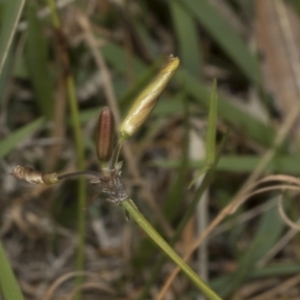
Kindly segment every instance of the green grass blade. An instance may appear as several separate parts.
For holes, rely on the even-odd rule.
[[[139,48],[138,52],[143,52],[143,55],[148,61],[153,60],[162,55],[161,54],[161,53],[158,48],[157,48],[150,31],[146,24],[141,20],[137,20],[133,17],[131,21],[132,23],[132,27],[139,40]],[[143,8],[143,9],[146,14],[147,9]]]
[[[211,165],[214,163],[216,155],[216,140],[217,124],[218,106],[217,88],[217,84],[216,80],[214,80],[210,100],[209,112],[208,121],[208,125],[206,139],[206,154],[205,161],[207,165]]]
[[[2,295],[3,293],[4,300],[24,300],[20,287],[16,279],[12,269],[6,256],[0,240],[0,284]]]
[[[0,158],[4,157],[6,155],[12,150],[14,149],[19,142],[25,139],[25,138],[36,130],[40,128],[44,121],[44,118],[40,118],[36,120],[11,133],[11,134],[0,142]]]
[[[32,1],[28,1],[26,10],[28,23],[28,34],[27,38],[26,51],[25,51],[27,66],[34,89],[38,105],[41,112],[47,119],[51,119],[53,111],[53,88],[48,69],[48,59],[47,50],[48,48],[46,39],[42,31],[42,27],[38,18],[36,4]]]
[[[189,141],[189,132],[190,128],[189,123],[189,117],[188,104],[186,100],[186,96],[185,92],[182,92],[179,97],[180,97],[182,102],[183,102],[185,115],[184,116],[184,135],[182,143],[182,155],[177,174],[175,179],[169,190],[166,198],[163,205],[164,216],[170,221],[173,221],[175,216],[180,210],[182,206],[184,197],[184,192],[186,188],[186,184],[188,168],[188,163],[189,157],[188,159]]]
[[[0,74],[1,76],[3,66],[6,60],[8,53],[16,28],[18,22],[25,2],[25,0],[6,0],[1,2],[2,18],[0,36]]]
[[[179,50],[179,55],[181,62],[181,64],[185,69],[196,77],[201,78],[202,61],[200,43],[199,39],[199,35],[197,31],[197,25],[194,19],[188,11],[181,5],[177,1],[171,0],[169,3],[170,8],[174,26]]]
[[[201,279],[198,276],[177,254],[173,249],[156,231],[140,212],[134,204],[131,199],[127,199],[119,203],[130,215],[145,232],[165,253],[168,257],[174,261],[188,277],[189,277],[208,299],[215,300],[221,300],[221,298]]]
[[[9,50],[9,52],[4,63],[0,77],[0,89],[2,92],[0,95],[0,110],[2,107],[4,97],[5,98],[7,91],[7,89],[6,88],[12,73],[13,65],[14,51],[12,51],[13,47]]]
[[[275,131],[274,129],[258,120],[228,101],[227,99],[219,95],[218,100],[218,115],[224,120],[239,130],[242,130],[243,135],[248,135],[254,139],[262,145],[267,146],[271,146],[273,142],[275,135]],[[200,82],[192,75],[185,72],[179,70],[175,76],[175,77],[180,79],[183,75],[186,79],[186,85],[187,93],[191,95],[195,100],[207,109],[209,109],[210,90]]]
[[[267,279],[268,277],[281,276],[287,276],[299,274],[300,270],[300,265],[298,264],[292,263],[286,262],[288,263],[274,263],[267,266],[263,268],[259,269],[252,270],[248,277],[250,279],[256,280],[262,278]],[[227,275],[223,275],[218,277],[211,281],[211,286],[216,290],[221,290],[229,284],[229,286],[232,279],[232,277]]]
[[[254,246],[252,250],[250,246],[247,251],[252,251],[252,256],[255,263],[264,257],[272,247],[277,241],[281,234],[285,226],[284,220],[280,217],[277,206],[273,207],[262,216],[257,228],[255,236],[252,242],[254,244],[259,243],[259,247],[257,248]]]
[[[232,275],[230,280],[219,289],[220,293],[223,297],[226,297],[232,292],[239,287],[242,282],[249,277],[251,273],[254,269],[255,265],[269,250],[273,246],[280,236],[285,225],[279,215],[277,207],[273,207],[267,212],[263,215],[258,227],[257,231],[253,240],[240,260],[239,266],[237,271]]]
[[[211,183],[214,177],[214,175],[216,171],[216,167],[220,158],[221,154],[222,151],[227,140],[227,133],[226,133],[219,147],[215,160],[211,166],[208,169],[200,185],[196,190],[193,197],[192,201],[191,201],[186,209],[184,214],[179,223],[176,229],[176,231],[172,239],[177,240],[180,236],[183,230],[188,222],[194,214],[196,210],[197,205],[202,196],[204,192]]]
[[[207,0],[197,1],[199,0],[179,0],[181,4],[185,6],[197,19],[206,29],[214,39],[216,43],[218,43],[236,64],[248,79],[258,86],[261,86],[258,63],[254,56],[250,52],[240,37],[223,17],[209,4]]]
[[[228,101],[226,98],[219,95],[218,98],[218,116],[239,130],[242,130],[244,135],[248,135],[262,145],[267,146],[271,146],[275,135],[275,131],[272,127],[265,124]],[[184,79],[186,83],[186,91],[188,96],[192,96],[194,99],[208,110],[209,108],[210,90],[194,76],[183,70],[178,70],[174,77],[176,82],[181,83]],[[106,60],[119,72],[126,75],[126,66],[123,61],[126,61],[126,53],[123,49],[114,44],[106,44],[101,50]],[[132,66],[135,74],[139,76],[146,71],[146,66],[140,59],[135,58]]]
[[[217,89],[216,80],[214,80],[210,99],[209,110],[208,122],[206,138],[206,147],[205,164],[194,177],[189,186],[190,187],[197,181],[200,176],[208,171],[215,162],[216,158],[216,143],[217,121],[217,104],[218,100],[217,95]]]
[[[101,51],[106,60],[114,67],[115,71],[119,72],[126,76],[127,73],[127,69],[128,65],[126,63],[128,60],[127,55],[124,49],[115,44],[111,43],[108,43],[101,47]],[[133,71],[135,76],[143,74],[146,71],[147,67],[141,60],[133,57],[132,64],[129,66],[131,67]]]
[[[183,104],[183,109],[185,112],[184,124],[185,130],[184,139],[182,143],[183,147],[182,152],[182,158],[179,164],[179,169],[175,179],[169,190],[163,206],[164,214],[168,220],[174,220],[174,218],[179,211],[181,207],[184,196],[185,185],[187,177],[188,159],[189,132],[189,117],[188,104],[186,100],[185,102],[186,97],[185,92],[183,92],[177,96]],[[139,298],[141,300],[146,298],[152,285],[153,285],[160,273],[166,258],[165,256],[162,256],[154,266],[152,269],[151,274],[147,281]],[[173,246],[176,241],[172,238],[169,244]],[[152,254],[153,256],[153,252],[148,254],[147,261]],[[147,249],[149,249],[149,245]]]
[[[261,160],[261,156],[251,155],[223,155],[220,160],[216,168],[218,171],[222,171],[238,173],[253,172]],[[289,174],[300,175],[300,171],[299,164],[300,156],[277,156],[272,160],[266,168],[266,171],[274,173],[285,173]],[[180,164],[179,160],[157,160],[150,163],[156,166],[168,168],[179,168]],[[189,161],[189,167],[195,169],[205,168],[205,161],[195,161]]]
[[[290,262],[282,262],[280,263],[273,263],[264,267],[264,268],[257,269],[253,271],[250,276],[251,279],[255,279],[267,277],[280,276],[285,276],[289,275],[298,274],[300,273],[300,265]]]

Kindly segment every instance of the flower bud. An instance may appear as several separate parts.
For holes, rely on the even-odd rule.
[[[28,167],[17,166],[12,169],[11,175],[12,175],[19,179],[24,180],[30,183],[37,184],[44,184],[48,185],[57,183],[59,180],[57,177],[57,173],[55,173],[45,174],[39,171],[37,171],[29,167]]]
[[[102,162],[108,162],[110,159],[113,151],[114,137],[114,119],[112,113],[108,107],[105,107],[100,113],[98,122],[97,133],[97,139],[96,143],[97,153],[98,159]]]
[[[122,123],[120,129],[120,135],[123,139],[133,135],[136,131],[145,121],[150,114],[156,104],[159,97],[175,72],[179,65],[179,59],[170,55],[166,63],[159,73],[154,79],[141,93],[134,102],[126,117]]]

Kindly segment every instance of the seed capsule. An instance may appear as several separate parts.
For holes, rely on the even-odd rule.
[[[108,162],[110,159],[113,151],[114,139],[114,130],[115,128],[114,123],[114,119],[112,113],[109,108],[105,107],[101,112],[99,116],[97,132],[97,139],[96,143],[97,153],[98,159],[102,162]]]
[[[28,167],[17,166],[12,169],[11,175],[12,175],[19,179],[24,180],[30,183],[37,184],[44,184],[48,185],[57,183],[59,181],[57,177],[57,173],[44,174],[44,173],[35,170],[29,167]]]
[[[170,55],[166,63],[159,73],[149,85],[142,92],[137,98],[128,113],[126,117],[122,123],[120,129],[120,136],[125,139],[133,135],[136,131],[145,121],[153,109],[156,104],[159,97],[175,72],[179,65],[179,59]]]

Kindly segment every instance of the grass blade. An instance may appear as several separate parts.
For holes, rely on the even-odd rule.
[[[0,285],[4,300],[24,300],[20,287],[16,279],[12,269],[6,256],[0,240],[0,267],[1,265],[0,274]]]
[[[1,2],[2,16],[3,18],[1,26],[0,37],[0,74],[1,76],[3,66],[6,60],[8,53],[16,28],[18,22],[25,2],[25,0],[16,0],[12,1],[10,0],[6,0]]]
[[[26,9],[28,24],[28,36],[25,54],[26,56],[27,66],[34,89],[38,105],[41,112],[48,120],[52,117],[53,107],[53,88],[48,70],[47,43],[44,35],[42,31],[42,27],[39,20],[37,16],[37,11],[35,3],[30,0],[27,5],[27,11]]]
[[[206,173],[212,166],[215,162],[216,158],[216,143],[217,121],[217,117],[218,113],[217,108],[218,99],[217,96],[217,85],[216,80],[214,80],[210,99],[209,110],[208,122],[206,140],[206,149],[205,164],[200,170],[194,177],[189,186],[190,187],[196,182],[201,175]]]
[[[218,105],[218,113],[220,117],[227,122],[240,130],[242,129],[244,135],[250,136],[262,145],[267,146],[271,146],[273,142],[275,135],[275,131],[274,129],[251,116],[247,113],[228,101],[225,97],[219,96]],[[183,72],[178,71],[175,77],[185,76],[186,80],[186,85],[187,93],[194,97],[193,98],[207,109],[209,108],[210,90],[200,82],[195,77],[190,74]]]
[[[245,172],[253,172],[261,160],[261,157],[257,155],[223,155],[220,160],[216,168],[218,172],[219,171],[232,172],[238,173]],[[300,170],[298,165],[300,157],[295,155],[296,156],[287,156],[276,156],[269,164],[266,168],[266,172],[279,173],[284,173],[298,175],[300,174]],[[179,160],[157,160],[150,163],[156,166],[167,168],[179,168],[180,164]],[[195,169],[205,168],[205,161],[193,160],[195,161],[189,161],[189,167]]]
[[[260,87],[261,83],[259,73],[259,68],[258,63],[254,56],[250,52],[240,37],[223,17],[209,4],[207,0],[197,1],[199,0],[179,0],[181,4],[185,6],[197,19],[206,29],[214,39],[224,50],[240,69],[246,77],[256,85]]]
[[[240,260],[239,266],[237,271],[231,276],[227,276],[231,279],[219,288],[221,296],[226,297],[238,287],[245,279],[249,277],[250,273],[253,272],[255,265],[271,248],[278,239],[281,234],[284,227],[284,224],[280,217],[278,212],[277,207],[272,207],[268,212],[264,214],[260,222],[255,236],[253,240]]]
[[[127,199],[122,201],[120,205],[124,208],[137,223],[148,235],[165,253],[168,257],[174,261],[182,270],[195,284],[202,292],[208,299],[215,300],[221,300],[221,298],[203,281],[197,275],[177,254],[169,244],[165,242],[165,241],[156,231],[140,212],[134,204],[131,199]]]
[[[43,117],[38,119],[26,125],[12,133],[10,135],[0,142],[0,158],[4,157],[6,155],[12,150],[14,149],[19,142],[23,140],[29,135],[39,128],[40,128],[44,121]]]
[[[179,49],[179,56],[181,61],[181,65],[188,71],[196,77],[200,78],[201,76],[202,61],[201,56],[201,50],[199,40],[199,35],[197,32],[197,25],[194,19],[181,4],[173,0],[169,2],[170,8],[176,33],[177,41]]]
[[[190,128],[189,123],[189,117],[188,104],[186,100],[186,95],[183,91],[179,96],[184,106],[184,135],[182,143],[182,157],[180,162],[178,171],[175,179],[169,190],[163,206],[164,215],[168,220],[173,221],[175,217],[181,209],[182,205],[182,201],[184,198],[184,193],[186,186],[188,167],[188,163],[189,159],[188,155],[189,145],[189,132]]]
[[[217,123],[217,119],[218,109],[217,104],[218,106],[217,89],[217,84],[216,80],[214,80],[210,99],[210,103],[208,120],[208,124],[206,140],[206,156],[205,158],[206,164],[211,165],[214,163],[216,155],[216,141]]]
[[[9,51],[5,61],[2,67],[2,71],[0,77],[0,90],[3,91],[0,96],[0,109],[2,108],[3,110],[3,107],[1,107],[3,104],[3,99],[5,99],[7,93],[7,89],[6,88],[9,82],[9,78],[10,79],[13,67],[14,52],[12,47]]]

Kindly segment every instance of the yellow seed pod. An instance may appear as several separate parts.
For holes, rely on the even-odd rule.
[[[134,102],[134,103],[120,127],[120,136],[125,139],[133,135],[139,127],[143,124],[150,114],[156,104],[159,97],[162,93],[164,89],[172,77],[179,65],[179,58],[170,55],[166,63],[159,73],[154,79],[141,93]]]

